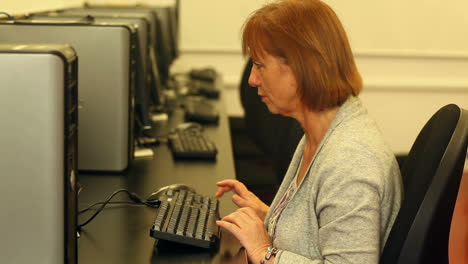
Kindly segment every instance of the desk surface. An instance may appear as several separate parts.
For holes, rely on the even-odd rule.
[[[214,195],[217,189],[215,183],[220,180],[228,178],[235,178],[235,172],[228,119],[222,101],[215,101],[220,114],[219,124],[215,126],[205,126],[204,134],[215,143],[218,149],[217,162],[191,161],[174,161],[168,146],[164,143],[154,148],[154,157],[150,159],[142,159],[133,161],[127,172],[119,174],[80,174],[80,181],[83,187],[79,197],[79,208],[82,209],[96,202],[104,201],[117,189],[127,189],[143,198],[164,186],[176,183],[183,183],[194,187],[198,193],[205,195]],[[229,255],[235,256],[239,250],[239,244],[226,230],[223,233],[219,252],[214,254],[206,251],[196,249],[186,250],[182,253],[175,250],[155,251],[154,246],[155,239],[149,236],[149,231],[155,217],[155,210],[147,207],[135,205],[108,205],[94,220],[84,227],[78,242],[78,263],[110,263],[114,264],[141,263],[224,263],[228,261],[224,256]],[[168,121],[156,124],[152,132],[156,135],[163,135],[183,120],[183,110],[177,109],[169,117]],[[238,208],[231,202],[230,195],[226,195],[220,199],[220,215],[224,216]],[[125,194],[118,194],[112,201],[129,200]],[[241,263],[245,263],[245,255],[241,252],[232,263],[240,259]],[[84,214],[79,217],[79,223],[83,223],[91,214]]]

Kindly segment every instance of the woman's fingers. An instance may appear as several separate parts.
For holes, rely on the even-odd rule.
[[[249,221],[248,216],[244,213],[238,210],[236,210],[236,211],[224,217],[220,220],[215,222],[218,224],[218,225],[226,229],[232,233],[235,236],[239,238],[239,235],[241,235],[241,230]]]
[[[221,197],[224,193],[228,192],[233,189],[230,187],[219,187],[215,195],[217,198]]]
[[[242,196],[246,195],[248,192],[248,190],[244,184],[239,181],[235,180],[224,180],[217,183],[217,186],[224,188],[229,187],[231,191],[232,190],[238,194]]]
[[[244,212],[240,209],[239,209],[234,212],[222,218],[222,221],[226,221],[234,224],[240,228],[242,228],[242,226],[245,226],[249,221],[249,216]]]
[[[228,192],[234,189],[234,180],[225,180],[218,182],[215,184],[219,187],[218,190],[215,195],[217,198],[221,197],[224,193]]]
[[[234,203],[235,204],[239,207],[245,207],[249,206],[249,204],[248,200],[247,200],[236,194],[232,196],[232,200]]]
[[[259,218],[255,211],[251,208],[247,207],[243,208],[237,210],[247,217],[251,219],[254,219]]]
[[[220,220],[230,222],[236,225],[240,228],[254,224],[258,224],[263,227],[263,221],[256,213],[252,208],[244,207],[246,208],[240,208],[238,209],[234,212],[228,215]]]
[[[250,260],[258,259],[257,253],[260,252],[264,253],[270,244],[270,239],[262,220],[257,216],[252,208],[240,208],[220,221],[216,221],[217,225],[232,233],[246,250]]]
[[[231,191],[233,191],[236,193],[232,196],[232,200],[234,204],[241,208],[248,207],[252,208],[261,219],[264,220],[267,213],[269,207],[265,204],[256,196],[246,188],[244,184],[236,180],[224,180],[217,183],[219,187],[215,195],[218,199],[225,194],[224,193]]]
[[[225,180],[223,180],[216,183],[218,186],[229,184],[231,184],[235,181],[237,180],[227,179]]]
[[[240,233],[240,228],[234,224],[223,220],[217,220],[216,223],[219,226],[227,230],[231,233],[237,238],[239,239]]]

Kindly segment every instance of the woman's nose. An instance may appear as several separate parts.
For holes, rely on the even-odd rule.
[[[261,84],[261,82],[259,78],[257,68],[256,70],[255,64],[251,69],[251,70],[248,82],[250,86],[255,87],[259,87]]]

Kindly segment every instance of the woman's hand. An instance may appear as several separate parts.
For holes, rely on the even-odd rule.
[[[224,193],[232,190],[236,193],[232,197],[232,201],[238,206],[242,208],[247,207],[252,208],[255,212],[258,217],[263,221],[264,221],[267,213],[270,207],[264,203],[256,196],[246,188],[244,184],[236,180],[224,180],[217,183],[217,185],[219,188],[216,194],[217,198],[221,197]]]
[[[270,245],[270,238],[264,225],[263,220],[258,217],[255,211],[249,207],[240,208],[233,213],[216,222],[221,227],[229,231],[239,240],[241,244],[246,250],[249,260],[253,263],[260,263]]]

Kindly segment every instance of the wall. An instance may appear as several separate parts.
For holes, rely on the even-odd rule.
[[[34,11],[38,11],[54,9],[63,8],[63,7],[80,5],[84,1],[80,0],[42,0],[38,1],[32,0],[3,0],[0,6],[0,11],[7,12],[11,14],[20,14]]]
[[[23,0],[2,0],[0,7],[0,11],[7,12],[11,14],[21,14],[29,12],[34,12],[46,10],[56,9],[73,6],[78,6],[84,3],[107,4],[107,3],[118,4],[129,4],[146,3],[154,5],[159,5],[174,4],[176,0],[148,0],[144,1],[126,0],[118,0],[114,1],[104,0],[93,0],[89,1],[83,0]]]

